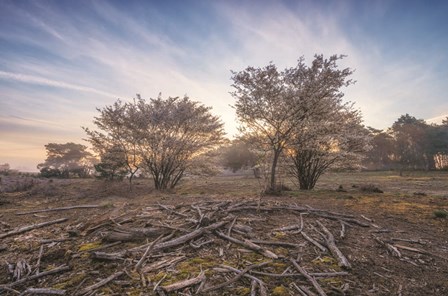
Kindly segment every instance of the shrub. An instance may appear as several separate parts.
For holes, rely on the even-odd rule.
[[[439,218],[446,219],[448,216],[448,212],[445,210],[435,210],[433,213],[433,214],[435,218]]]

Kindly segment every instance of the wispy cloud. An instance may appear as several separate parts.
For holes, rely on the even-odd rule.
[[[0,79],[6,79],[18,81],[22,82],[27,83],[37,84],[46,86],[62,88],[66,89],[79,91],[92,93],[110,97],[115,98],[119,97],[118,95],[99,90],[91,87],[82,86],[55,80],[48,79],[46,78],[29,75],[0,71]]]

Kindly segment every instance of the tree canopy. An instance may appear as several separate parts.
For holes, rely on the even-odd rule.
[[[308,128],[315,129],[316,124],[321,124],[314,122],[320,115],[336,107],[343,95],[340,89],[353,83],[349,77],[353,72],[350,68],[339,69],[337,63],[343,56],[334,55],[327,59],[320,55],[316,55],[310,66],[306,65],[303,56],[299,59],[296,66],[279,71],[276,66],[272,63],[262,68],[249,67],[239,72],[232,72],[233,88],[232,96],[236,99],[235,107],[236,113],[241,124],[241,131],[248,138],[258,138],[258,142],[265,147],[265,151],[270,151],[271,157],[270,180],[268,190],[275,190],[276,184],[276,171],[279,160],[284,150],[294,142],[296,144],[301,133]]]
[[[192,159],[214,148],[222,142],[224,134],[223,125],[219,118],[211,114],[211,108],[191,100],[186,96],[182,98],[178,97],[163,99],[159,94],[158,98],[146,101],[139,96],[133,102],[125,103],[117,101],[114,105],[99,109],[100,115],[96,117],[94,122],[98,130],[85,129],[91,142],[98,152],[109,151],[111,147],[120,147],[125,154],[128,167],[141,167],[150,174],[153,178],[156,189],[174,188],[192,163]]]
[[[72,174],[82,177],[86,177],[89,173],[90,170],[93,165],[93,155],[88,151],[85,145],[69,142],[64,144],[50,143],[45,145],[47,156],[44,163],[39,164],[37,167],[43,176],[52,177],[50,176],[68,178]]]

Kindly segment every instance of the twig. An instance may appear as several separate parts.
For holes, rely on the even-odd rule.
[[[164,235],[162,234],[157,238],[150,244],[141,258],[137,263],[135,266],[135,269],[138,270],[139,270],[141,266],[145,260],[147,256],[152,250],[155,244],[159,241],[161,240]]]
[[[6,286],[10,288],[24,283],[28,281],[33,280],[49,275],[53,274],[70,270],[70,267],[66,265],[62,265],[62,266],[40,273],[39,274],[26,277],[14,282],[7,285]]]
[[[87,287],[78,292],[77,295],[81,295],[86,294],[95,290],[105,285],[124,274],[125,273],[121,271],[116,273],[115,273],[103,280],[93,285]]]
[[[227,235],[230,236],[231,234],[232,229],[237,219],[237,217],[235,217],[232,222],[228,230]]]
[[[248,240],[241,241],[241,240],[228,236],[218,231],[214,232],[220,237],[229,241],[243,246],[247,248],[257,252],[269,258],[274,259],[278,259],[278,256],[272,252],[259,246],[260,245],[255,244]]]
[[[304,232],[302,232],[304,231],[300,232],[303,237],[317,247],[324,253],[326,253],[328,252],[327,248],[326,248],[319,243],[315,240],[310,237]]]
[[[41,223],[29,225],[20,227],[13,230],[0,235],[0,239],[19,234],[35,229],[40,228],[54,224],[60,223],[64,222],[68,220],[68,218],[63,218],[59,219]]]
[[[190,279],[174,283],[170,285],[166,286],[162,286],[159,288],[161,288],[166,292],[172,292],[181,289],[198,284],[198,283],[202,282],[205,278],[204,272],[201,272],[197,277]],[[205,290],[202,291],[205,292]]]
[[[310,276],[307,271],[298,264],[295,260],[291,259],[290,260],[290,261],[299,272],[304,275],[307,280],[310,281],[317,291],[320,296],[325,296],[327,295],[319,284],[314,277]]]
[[[217,229],[223,226],[229,222],[227,221],[220,221],[222,222],[217,222],[206,227],[199,228],[189,233],[172,240],[164,242],[159,243],[154,246],[153,249],[158,251],[161,250],[174,247],[185,243],[196,238],[209,231]],[[139,247],[128,250],[129,252],[133,252],[142,250],[142,247]]]
[[[35,272],[36,274],[40,274],[39,273],[40,264],[43,253],[44,245],[41,245],[40,248],[38,258],[36,265]]]
[[[342,221],[340,221],[341,226],[340,237],[340,238],[344,239],[342,238],[345,238],[345,234],[346,230],[345,227],[345,223]]]
[[[265,284],[263,281],[252,275],[246,274],[243,275],[243,276],[252,280],[255,280],[259,286],[261,296],[266,296],[268,295],[267,292],[265,285]],[[230,266],[224,265],[220,265],[220,267],[227,271],[233,271],[231,272],[241,273],[242,271],[237,269]],[[214,270],[217,270],[217,268],[214,268]]]
[[[57,211],[62,211],[74,209],[79,209],[94,208],[98,208],[102,206],[98,205],[77,205],[75,206],[63,207],[47,209],[36,210],[24,212],[17,212],[16,215],[23,215],[39,213]]]
[[[66,291],[64,290],[57,289],[43,288],[29,288],[25,290],[21,295],[35,294],[44,295],[65,295]]]
[[[385,242],[378,238],[379,237],[373,236],[375,241],[376,241],[381,245],[385,247],[392,255],[393,256],[400,258],[401,258],[401,254],[399,250],[394,246],[391,244]]]
[[[249,240],[253,243],[259,244],[263,245],[263,244],[267,245],[282,246],[286,247],[295,248],[303,247],[305,245],[301,244],[296,244],[287,242],[275,241],[269,241],[254,239]]]
[[[165,273],[163,277],[157,282],[153,289],[153,291],[155,291],[159,290],[158,288],[159,286],[167,276],[168,274]]]

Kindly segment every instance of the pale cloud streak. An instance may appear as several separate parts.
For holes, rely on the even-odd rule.
[[[58,81],[36,76],[22,74],[0,71],[0,79],[16,80],[22,82],[42,85],[47,86],[62,88],[72,90],[91,93],[114,98],[120,97],[117,95],[103,91],[95,89],[95,88],[78,85],[67,83],[62,81]]]

